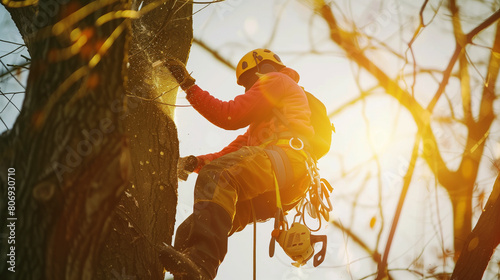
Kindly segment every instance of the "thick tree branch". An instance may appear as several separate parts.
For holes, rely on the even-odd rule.
[[[465,43],[465,38],[466,38],[462,29],[461,21],[459,13],[459,9],[457,5],[455,0],[450,0],[449,4],[450,4],[451,19],[453,28],[453,33],[457,44],[460,48],[460,51],[458,55],[459,67],[459,77],[461,89],[462,107],[464,115],[464,119],[465,123],[469,123],[472,121],[471,98],[470,75],[468,69],[469,65],[466,54]]]
[[[500,19],[500,9],[496,11],[480,24],[468,33],[467,32],[466,38],[466,42],[472,42],[473,38],[482,31],[498,20]]]
[[[479,219],[475,227],[464,243],[464,247],[460,256],[455,266],[451,279],[456,280],[466,279],[469,280],[480,280],[496,248],[500,243],[500,176],[498,176],[494,184],[493,190]]]
[[[487,125],[491,123],[495,117],[495,113],[493,107],[493,103],[496,98],[496,92],[495,90],[498,78],[500,65],[500,58],[497,53],[500,53],[500,20],[496,26],[495,38],[492,49],[488,65],[488,71],[486,76],[486,80],[483,85],[482,97],[480,105],[480,110],[478,120],[478,124],[484,123]]]

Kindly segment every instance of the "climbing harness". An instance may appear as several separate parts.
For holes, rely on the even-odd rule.
[[[271,239],[269,247],[269,253],[270,257],[274,256],[276,241],[281,246],[286,254],[295,262],[291,264],[297,267],[304,265],[314,256],[313,265],[315,267],[321,264],[324,260],[326,252],[327,239],[327,235],[314,235],[310,232],[317,231],[321,228],[321,222],[322,218],[328,221],[332,206],[329,198],[333,189],[327,180],[321,178],[315,161],[303,150],[304,144],[300,138],[290,138],[290,140],[286,140],[291,148],[306,154],[306,166],[310,180],[310,185],[306,196],[295,206],[297,213],[290,228],[286,219],[281,200],[279,188],[290,185],[289,177],[294,175],[290,175],[291,167],[287,171],[286,164],[290,165],[287,155],[281,148],[274,146],[270,146],[274,149],[266,149],[274,170],[277,209],[275,215],[274,229],[271,234]],[[313,219],[319,219],[319,227],[314,230],[307,226],[305,219],[305,214],[306,210]],[[315,256],[314,254],[314,244],[322,242],[322,248]],[[281,139],[276,144],[284,143]],[[293,144],[298,142],[299,145]]]

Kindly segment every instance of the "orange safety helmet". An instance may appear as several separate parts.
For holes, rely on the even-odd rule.
[[[261,62],[266,61],[270,61],[285,67],[278,55],[271,51],[267,49],[260,48],[251,51],[244,55],[239,62],[237,66],[236,71],[237,83],[241,86],[240,78],[242,74],[253,68],[258,66]]]

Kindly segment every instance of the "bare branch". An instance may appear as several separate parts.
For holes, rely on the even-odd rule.
[[[25,46],[25,44],[17,43],[12,41],[0,39],[0,42],[2,42],[16,45],[21,46]]]
[[[480,111],[479,115],[478,122],[482,122],[491,123],[495,116],[493,108],[493,103],[496,98],[495,90],[497,82],[499,72],[500,62],[500,58],[497,53],[500,53],[500,22],[497,22],[495,37],[492,49],[488,66],[488,71],[486,76],[486,80],[483,86],[482,98],[480,107]]]
[[[279,23],[280,22],[284,11],[287,5],[288,1],[281,5],[281,7],[276,16],[275,22],[273,25],[273,29],[270,37],[268,41],[264,46],[268,48],[268,46],[269,48],[276,37],[277,31],[278,31]]]
[[[369,91],[361,91],[360,95],[343,104],[339,107],[333,111],[328,114],[328,117],[331,118],[341,113],[348,108],[356,103],[365,99],[374,93],[373,92],[372,90],[367,90]]]
[[[398,203],[393,221],[381,263],[379,262],[377,279],[382,279],[388,274],[387,267],[387,261],[390,251],[394,235],[399,219],[405,199],[407,194],[416,164],[416,161],[418,157],[418,153],[421,139],[421,134],[417,132],[414,145],[413,150],[409,164],[408,169],[404,177],[404,181],[402,191]]]
[[[456,4],[456,0],[450,0],[449,5],[450,3],[451,18],[455,40],[457,42],[457,46],[461,46],[458,58],[459,62],[459,76],[461,92],[462,102],[462,107],[464,115],[465,122],[468,123],[472,120],[471,99],[470,76],[468,69],[468,64],[466,55],[465,44],[463,43],[465,36],[460,21],[459,10]]]
[[[7,66],[7,64],[6,66],[0,58],[0,63],[6,70],[7,71],[6,74],[11,76],[23,89],[27,89],[25,87],[21,81],[19,81],[15,75],[10,71],[8,70],[10,70]]]
[[[380,263],[381,259],[381,257],[379,253],[375,251],[372,251],[366,243],[358,236],[348,228],[346,228],[340,223],[336,221],[332,221],[331,223],[336,227],[338,228],[348,235],[351,239],[370,255],[373,260],[377,263]]]
[[[500,18],[500,10],[498,10],[494,13],[474,29],[464,36],[464,42],[457,42],[455,50],[449,63],[447,67],[443,73],[443,78],[433,98],[427,107],[428,111],[432,112],[437,102],[444,91],[450,77],[452,69],[456,62],[462,49],[465,48],[466,44],[471,43],[473,38],[480,32],[488,27]]]
[[[470,43],[476,35],[488,27],[496,21],[500,19],[500,9],[495,12],[489,17],[485,20],[479,25],[468,33],[466,36],[467,37],[466,41]]]
[[[12,67],[7,69],[7,70],[0,72],[0,79],[6,76],[11,75],[12,75],[13,72],[18,70],[19,69],[24,69],[32,63],[30,62],[23,62],[25,63],[20,63],[13,65],[8,64],[7,66],[11,66]]]
[[[234,71],[236,70],[236,68],[231,62],[226,59],[218,52],[214,49],[208,46],[207,44],[200,40],[195,38],[193,38],[193,42],[197,44],[201,47],[206,51],[213,55],[216,59]]]

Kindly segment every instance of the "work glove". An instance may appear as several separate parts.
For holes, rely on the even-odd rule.
[[[177,166],[177,175],[180,180],[185,181],[186,181],[189,175],[190,174],[195,170],[198,165],[198,160],[196,156],[190,155],[191,156],[183,157],[179,158]]]
[[[195,84],[195,79],[190,75],[186,69],[184,64],[180,61],[176,59],[167,59],[165,62],[165,66],[167,67],[182,89],[185,91]]]

